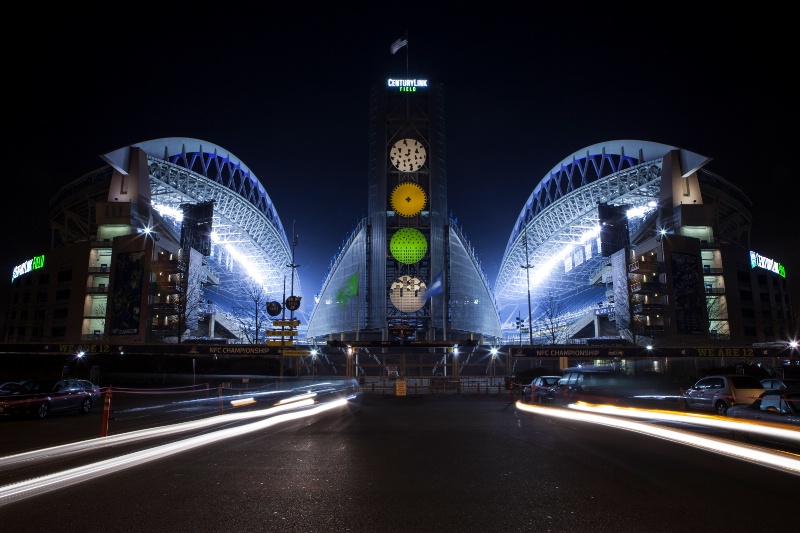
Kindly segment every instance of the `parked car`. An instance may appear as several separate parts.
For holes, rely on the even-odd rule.
[[[79,378],[78,382],[90,393],[92,400],[93,405],[97,405],[101,400],[101,398],[103,393],[102,388],[88,380],[80,380]]]
[[[70,411],[75,410],[85,414],[91,410],[93,403],[91,394],[76,379],[66,379],[55,381],[30,381],[22,382],[23,390],[13,396],[0,396],[0,414],[31,414],[41,419],[45,418],[52,412]]]
[[[523,388],[523,402],[528,402],[540,405],[549,403],[548,393],[548,389],[557,383],[561,376],[538,376],[531,381],[531,383]],[[533,393],[533,397],[531,397],[532,391]]]
[[[21,382],[11,381],[0,384],[0,396],[3,396],[17,394],[22,390],[22,386]]]
[[[772,422],[800,426],[800,390],[791,391],[783,390],[766,390],[751,404],[734,406],[728,409],[727,415],[734,418]]]
[[[763,379],[762,378],[761,382],[765,389],[783,390],[788,389],[800,389],[800,379],[784,378],[785,379],[771,378]]]
[[[699,380],[682,394],[686,409],[701,409],[714,411],[720,415],[725,415],[730,407],[737,405],[747,406],[754,402],[765,389],[759,380],[751,376],[741,375],[712,375]]]
[[[565,369],[563,377],[548,389],[547,397],[551,405],[562,406],[579,401],[584,401],[594,403],[616,402],[621,398],[629,394],[628,387],[631,381],[628,376],[611,367],[593,366],[585,366]]]

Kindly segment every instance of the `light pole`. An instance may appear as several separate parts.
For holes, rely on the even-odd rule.
[[[285,266],[291,268],[291,286],[290,293],[293,299],[294,297],[294,287],[295,269],[300,266],[295,263],[295,249],[297,245],[297,236],[295,232],[295,224],[293,221],[292,238],[292,247],[291,264]],[[294,318],[294,309],[290,309],[290,319],[293,320]]]
[[[530,269],[534,267],[529,262],[527,232],[527,224],[524,230],[523,239],[525,250],[525,264],[520,266],[526,271],[527,290],[528,308],[529,315],[528,320],[529,340],[529,344],[533,346],[532,337],[532,313],[531,304],[530,281]]]
[[[290,318],[291,324],[290,329],[294,330],[294,311],[299,309],[300,302],[300,298],[294,295],[294,286],[295,270],[299,265],[295,264],[295,250],[297,243],[297,236],[295,230],[295,225],[293,220],[292,237],[291,262],[287,267],[291,269],[291,283],[290,296],[287,301],[285,294],[285,275],[284,278],[284,317],[287,304],[290,310]],[[282,349],[281,376],[283,378],[283,351]],[[282,340],[283,346],[285,350],[285,341]],[[295,367],[296,372],[299,368]]]

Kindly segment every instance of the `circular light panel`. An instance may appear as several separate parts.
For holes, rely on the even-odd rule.
[[[394,166],[399,170],[403,172],[414,172],[423,166],[426,160],[426,151],[423,145],[418,141],[414,139],[406,138],[398,141],[393,145],[390,151],[390,158]]]
[[[390,298],[392,303],[399,311],[409,313],[418,311],[425,305],[425,299],[426,285],[417,278],[405,275],[393,282],[390,288]]]
[[[420,261],[426,254],[428,245],[425,236],[418,230],[411,228],[402,228],[393,235],[390,241],[390,250],[393,257],[402,264],[414,264]]]
[[[390,200],[392,208],[398,215],[405,217],[410,217],[419,214],[426,205],[426,193],[419,184],[411,182],[405,182],[397,185],[394,189],[391,194]]]

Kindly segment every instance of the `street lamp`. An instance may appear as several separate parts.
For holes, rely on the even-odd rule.
[[[532,338],[532,313],[531,304],[530,281],[530,269],[534,267],[529,262],[527,232],[527,224],[524,229],[523,240],[525,248],[525,264],[520,266],[526,271],[527,290],[528,306],[529,315],[528,319],[529,341],[529,345],[533,345]],[[520,331],[520,338],[521,336],[521,329]]]
[[[311,354],[312,364],[312,377],[315,377],[316,363],[317,350],[316,349],[312,349],[310,353]]]

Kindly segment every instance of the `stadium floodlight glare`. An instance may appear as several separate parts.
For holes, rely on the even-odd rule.
[[[531,285],[534,286],[538,285],[544,281],[555,267],[563,262],[572,252],[576,246],[582,246],[590,240],[598,237],[600,233],[600,226],[598,225],[593,228],[583,233],[577,242],[565,245],[564,247],[541,263],[532,273]]]
[[[182,222],[183,218],[183,213],[181,209],[164,204],[153,202],[152,205],[153,209],[157,211],[160,215],[164,217],[168,217],[173,219],[177,222]]]
[[[249,259],[230,243],[225,243],[224,247],[229,254],[239,263],[240,263],[247,273],[249,277],[258,283],[265,286],[265,288],[269,293],[269,289],[266,287],[264,278],[260,271],[256,269]]]
[[[490,352],[492,356],[496,356],[498,354],[499,350],[498,348],[494,347],[493,346],[490,350]]]

